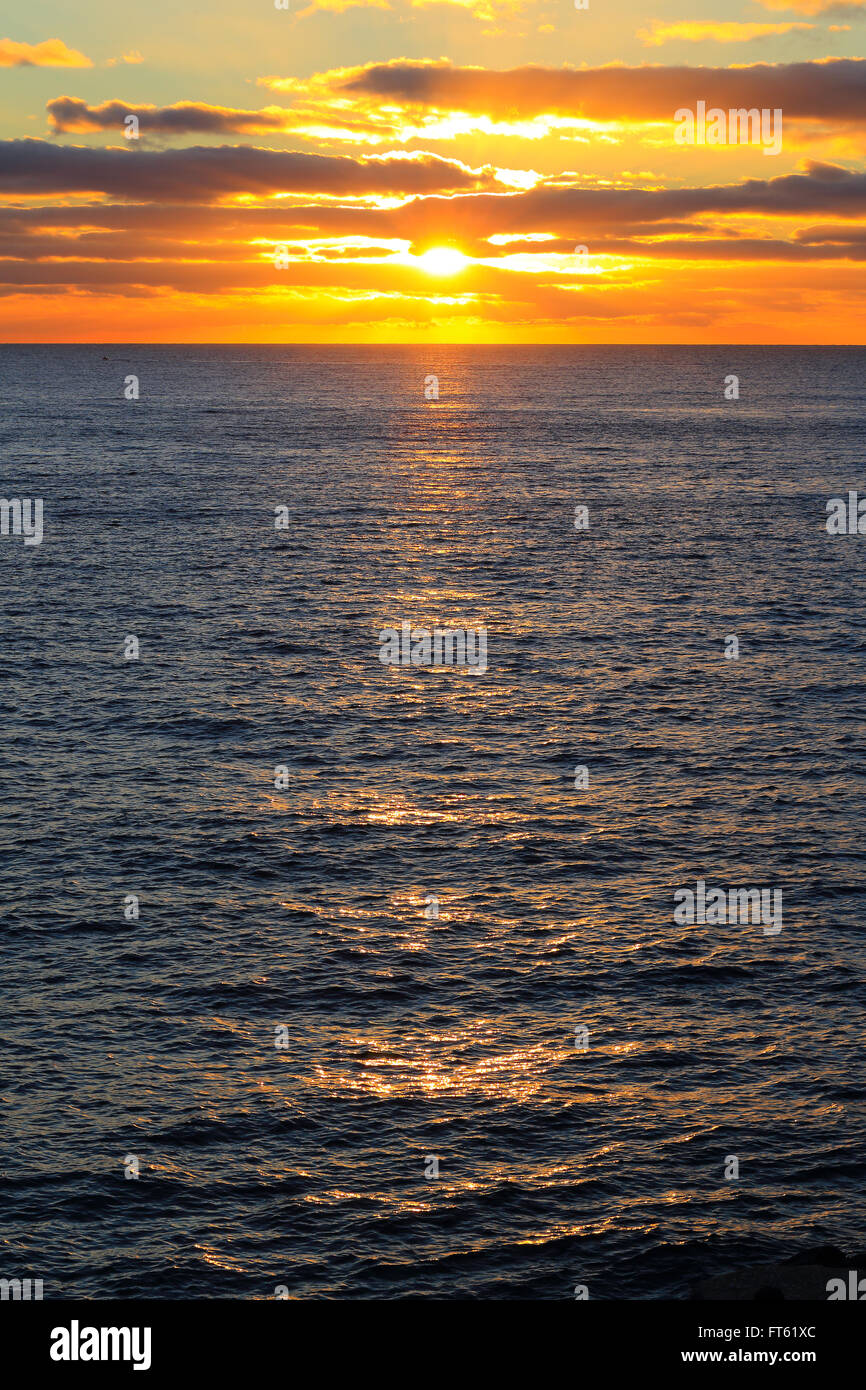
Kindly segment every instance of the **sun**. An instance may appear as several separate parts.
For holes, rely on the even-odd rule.
[[[468,258],[460,251],[454,248],[440,247],[433,247],[417,258],[418,264],[427,272],[437,275],[450,275],[462,270],[468,263]]]

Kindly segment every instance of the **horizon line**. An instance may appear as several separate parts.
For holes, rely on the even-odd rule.
[[[866,349],[866,342],[816,343],[710,342],[692,343],[648,342],[578,342],[572,343],[527,341],[473,342],[446,340],[424,343],[397,341],[352,341],[340,342],[298,341],[278,343],[267,341],[190,341],[168,340],[108,341],[32,340],[13,342],[0,341],[0,348],[49,347],[179,347],[196,348],[213,347],[236,348],[373,348],[392,347],[436,350],[445,347],[468,348],[544,348],[573,349],[640,348],[729,349],[746,350],[760,348],[811,350]]]

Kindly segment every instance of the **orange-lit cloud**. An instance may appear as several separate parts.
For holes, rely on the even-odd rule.
[[[686,41],[693,42],[712,41],[722,43],[749,42],[758,39],[785,34],[794,31],[814,30],[816,26],[801,22],[789,22],[776,24],[741,22],[690,22],[670,23],[654,20],[650,29],[638,30],[638,36],[646,46],[659,46],[670,41]]]
[[[296,18],[304,18],[317,12],[323,11],[341,14],[352,8],[372,8],[390,10],[392,6],[389,0],[313,0],[306,7],[296,12]]]
[[[407,183],[407,160],[357,162],[290,155],[282,165],[287,179],[337,203],[286,200],[275,205],[205,204],[214,191],[209,183],[193,207],[188,186],[192,158],[179,160],[166,152],[151,155],[47,147],[58,159],[51,169],[51,187],[70,191],[88,182],[118,190],[118,164],[135,180],[134,164],[144,159],[154,162],[145,175],[142,194],[182,195],[182,202],[45,208],[0,208],[0,224],[5,235],[24,237],[41,229],[63,228],[89,246],[93,235],[135,232],[134,246],[117,241],[123,256],[138,257],[150,236],[207,244],[208,238],[246,248],[257,240],[360,237],[422,245],[455,244],[471,250],[488,238],[527,240],[524,249],[547,255],[554,241],[571,246],[578,227],[585,238],[659,237],[688,231],[692,239],[717,236],[724,225],[726,235],[753,237],[756,220],[786,226],[804,218],[840,226],[845,220],[866,219],[866,174],[811,161],[799,173],[718,186],[656,189],[542,186],[525,192],[494,192],[483,187],[447,194],[420,191],[394,205],[357,204],[358,191],[392,190]],[[4,186],[21,153],[0,143],[0,178]],[[102,156],[95,166],[104,176],[81,180],[80,154]],[[105,156],[110,156],[111,179],[104,178]],[[203,151],[183,151],[182,155],[199,156]]]
[[[81,68],[93,66],[91,60],[78,51],[68,48],[64,42],[58,39],[51,39],[35,44],[16,42],[10,39],[0,39],[0,67],[27,66]]]
[[[404,109],[481,114],[487,119],[519,121],[545,115],[580,117],[596,120],[637,120],[670,119],[674,110],[701,97],[710,107],[783,107],[786,116],[834,121],[866,120],[866,59],[827,59],[785,64],[758,63],[723,67],[644,64],[635,67],[619,63],[584,69],[532,66],[500,70],[454,65],[446,59],[431,61],[402,59],[314,75],[311,79],[264,77],[260,84],[299,100],[369,101],[374,110],[387,103],[393,121]]]
[[[850,14],[858,11],[866,16],[866,0],[754,0],[764,8],[773,11],[791,11],[812,16],[835,12]]]

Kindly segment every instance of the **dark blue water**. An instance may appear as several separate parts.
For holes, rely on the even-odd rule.
[[[0,348],[1,495],[44,498],[43,544],[1,537],[3,761],[0,1275],[43,1277],[46,1297],[297,1297],[571,1298],[579,1282],[596,1298],[685,1296],[696,1279],[825,1244],[866,1244],[863,1045],[864,537],[826,534],[826,500],[865,484],[865,350],[418,347],[414,348]],[[402,622],[488,629],[488,670],[387,668],[378,659],[378,630]],[[785,926],[675,924],[672,895],[701,877],[712,885],[782,889]],[[723,399],[728,373],[740,375],[740,400]],[[589,506],[589,530],[574,530],[574,506]],[[128,374],[140,377],[140,400],[123,399]],[[439,401],[424,401],[427,375],[439,376]],[[138,921],[123,916],[128,894],[141,899]],[[138,636],[139,660],[124,660],[126,636]],[[589,787],[575,791],[574,766],[588,767]],[[724,658],[726,636],[739,637],[739,659]]]

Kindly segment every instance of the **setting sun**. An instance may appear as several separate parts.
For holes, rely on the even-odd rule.
[[[440,275],[448,275],[456,273],[465,267],[468,263],[468,258],[461,252],[455,248],[437,247],[429,250],[417,259],[422,268],[431,274]]]

